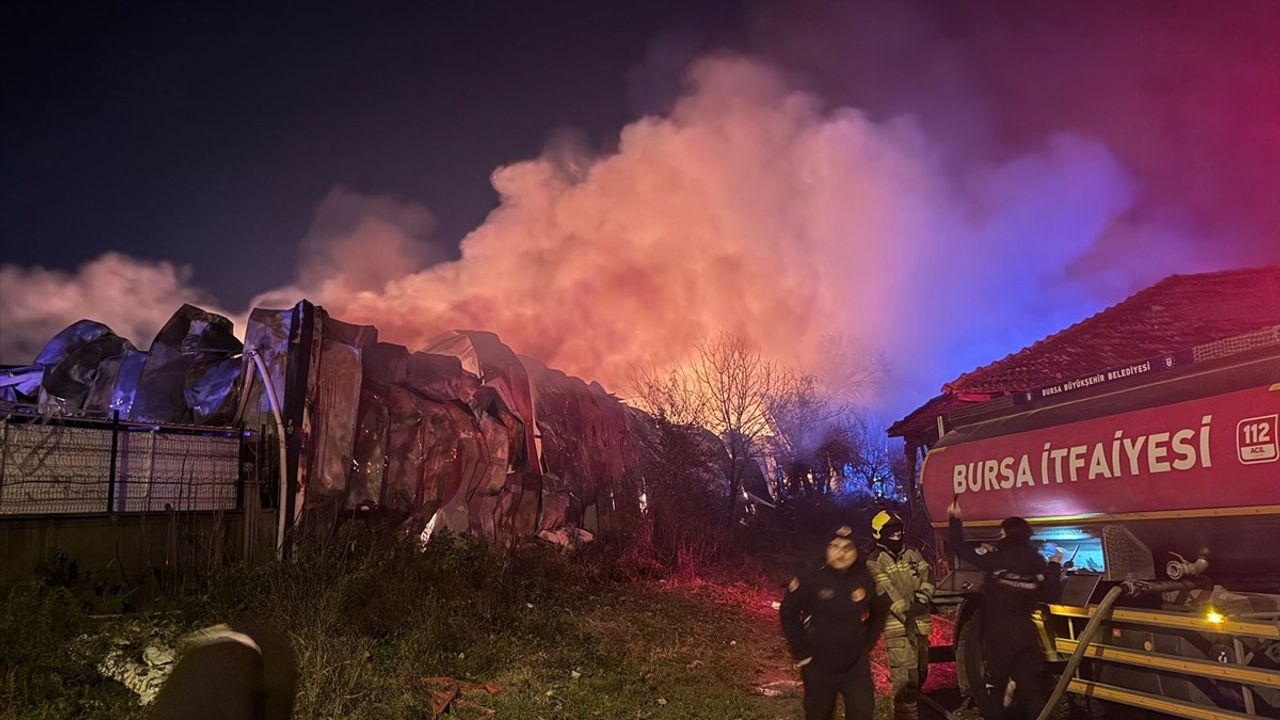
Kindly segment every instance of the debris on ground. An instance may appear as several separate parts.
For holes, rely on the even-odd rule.
[[[802,683],[797,679],[787,679],[785,680],[777,680],[766,682],[755,687],[756,691],[760,694],[767,697],[799,697],[802,693]]]
[[[173,648],[163,644],[153,644],[145,647],[140,658],[128,651],[129,642],[117,639],[116,645],[98,665],[98,670],[103,676],[121,683],[130,690],[138,695],[138,703],[143,706],[150,705],[155,699],[174,667],[176,660],[176,654]]]
[[[573,549],[594,541],[594,535],[588,531],[580,528],[569,526],[564,526],[559,528],[544,530],[538,533],[537,538],[548,544],[567,549]]]
[[[428,690],[433,718],[455,713],[460,710],[475,711],[482,720],[489,720],[495,716],[495,711],[466,698],[465,695],[478,696],[492,696],[502,691],[502,686],[494,682],[478,683],[447,677],[423,677],[422,685]]]

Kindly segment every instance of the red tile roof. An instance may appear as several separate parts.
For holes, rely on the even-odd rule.
[[[892,435],[913,435],[933,425],[935,418],[970,402],[1049,385],[1105,369],[1135,363],[1280,324],[1280,266],[1187,275],[1173,275],[1088,318],[1004,358],[964,374],[943,386],[942,393],[889,428]]]

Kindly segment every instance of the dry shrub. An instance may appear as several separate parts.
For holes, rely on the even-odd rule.
[[[699,427],[674,423],[659,417],[653,420],[654,432],[640,471],[647,505],[642,522],[631,540],[626,559],[633,566],[661,574],[696,575],[731,557],[741,549],[737,527],[726,521],[725,508],[724,448],[717,438]]]

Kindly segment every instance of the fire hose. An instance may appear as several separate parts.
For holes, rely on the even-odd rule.
[[[1112,607],[1125,590],[1120,586],[1115,586],[1105,595],[1094,611],[1079,638],[1077,646],[1069,660],[1052,693],[1036,720],[1048,720],[1059,702],[1065,693],[1070,682],[1083,660],[1085,654],[1105,620],[1110,614]]]
[[[921,693],[918,697],[918,701],[928,707],[940,716],[948,720],[959,720],[955,714],[948,711],[933,699]]]

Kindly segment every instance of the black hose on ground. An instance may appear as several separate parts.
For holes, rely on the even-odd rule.
[[[928,707],[946,720],[959,720],[959,717],[948,711],[938,703],[931,698],[921,693],[918,697],[918,701]]]
[[[1105,595],[1090,618],[1079,638],[1077,646],[1048,701],[1038,715],[1036,720],[1048,720],[1065,693],[1068,686],[1083,659],[1084,655],[1115,603],[1123,593],[1122,586],[1115,586]]]

